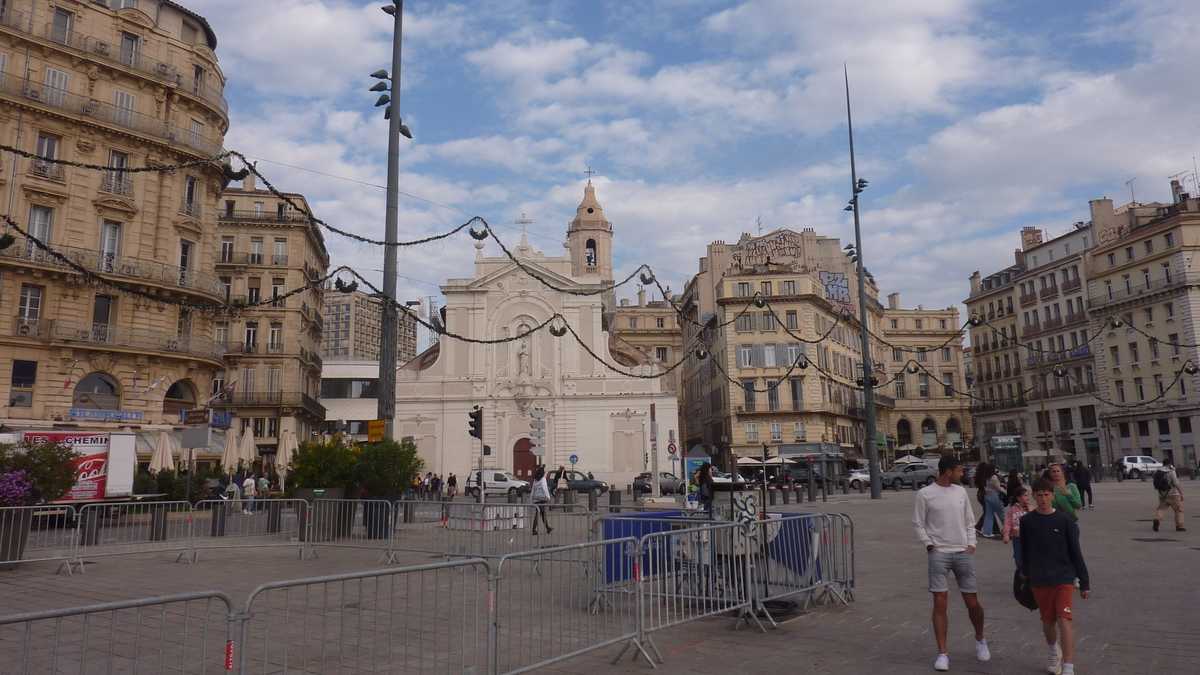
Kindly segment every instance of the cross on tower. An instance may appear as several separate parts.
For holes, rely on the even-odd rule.
[[[589,164],[584,172],[587,177],[588,183],[590,184],[592,176],[596,174],[596,171],[593,170]]]

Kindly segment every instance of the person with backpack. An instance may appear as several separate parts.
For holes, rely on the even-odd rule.
[[[1183,532],[1187,530],[1184,526],[1183,497],[1180,484],[1172,463],[1168,460],[1163,462],[1163,468],[1155,473],[1153,479],[1153,485],[1158,495],[1158,504],[1154,512],[1153,531],[1159,531],[1163,511],[1169,508],[1174,511],[1176,531]]]
[[[1081,597],[1086,600],[1090,594],[1089,574],[1080,548],[1078,526],[1075,520],[1054,507],[1058,496],[1057,486],[1041,478],[1035,484],[1033,490],[1037,508],[1020,519],[1021,574],[1028,580],[1036,600],[1048,649],[1047,673],[1074,675],[1073,600],[1077,578]]]

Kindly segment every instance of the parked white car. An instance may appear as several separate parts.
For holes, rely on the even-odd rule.
[[[1152,476],[1157,471],[1163,469],[1163,463],[1150,456],[1125,456],[1121,458],[1121,464],[1122,470],[1126,478],[1137,479],[1144,475]]]
[[[860,486],[870,486],[870,474],[868,469],[853,469],[848,473],[849,487],[853,490],[858,490]]]
[[[530,490],[530,484],[526,481],[511,477],[504,470],[483,469],[484,489],[486,495],[497,495],[522,493]],[[474,497],[478,497],[478,470],[470,473],[465,486],[465,494]]]

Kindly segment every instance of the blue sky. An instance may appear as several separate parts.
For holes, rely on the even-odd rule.
[[[555,254],[581,194],[584,168],[593,166],[600,200],[613,223],[619,275],[646,261],[679,290],[712,239],[735,240],[761,217],[764,229],[809,227],[847,240],[853,229],[843,207],[849,187],[841,65],[850,67],[860,173],[873,184],[862,200],[866,260],[885,292],[900,291],[904,305],[946,306],[962,302],[972,270],[989,272],[1011,263],[1021,226],[1037,225],[1056,235],[1087,216],[1087,199],[1103,196],[1127,202],[1131,177],[1138,201],[1168,198],[1168,176],[1192,168],[1200,95],[1191,85],[1200,59],[1200,4],[1185,2],[975,2],[968,0],[812,0],[608,2],[494,0],[475,4],[408,0],[405,10],[402,110],[416,140],[402,143],[401,238],[418,238],[481,214],[515,242],[521,212],[532,218],[531,243]],[[306,194],[320,217],[357,232],[382,238],[387,133],[367,73],[389,65],[391,22],[376,2],[187,0],[216,29],[233,119],[225,144],[261,160],[259,167],[279,184]],[[436,294],[440,280],[471,275],[472,241],[466,235],[400,253],[402,298]],[[350,264],[379,278],[380,250],[328,236],[335,264]]]

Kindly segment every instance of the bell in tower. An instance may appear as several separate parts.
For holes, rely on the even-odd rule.
[[[584,196],[578,207],[576,216],[570,223],[567,236],[567,247],[570,252],[573,276],[577,277],[598,275],[603,283],[611,283],[613,279],[612,254],[612,224],[605,218],[603,210],[596,197],[595,188],[589,178],[584,190]]]

